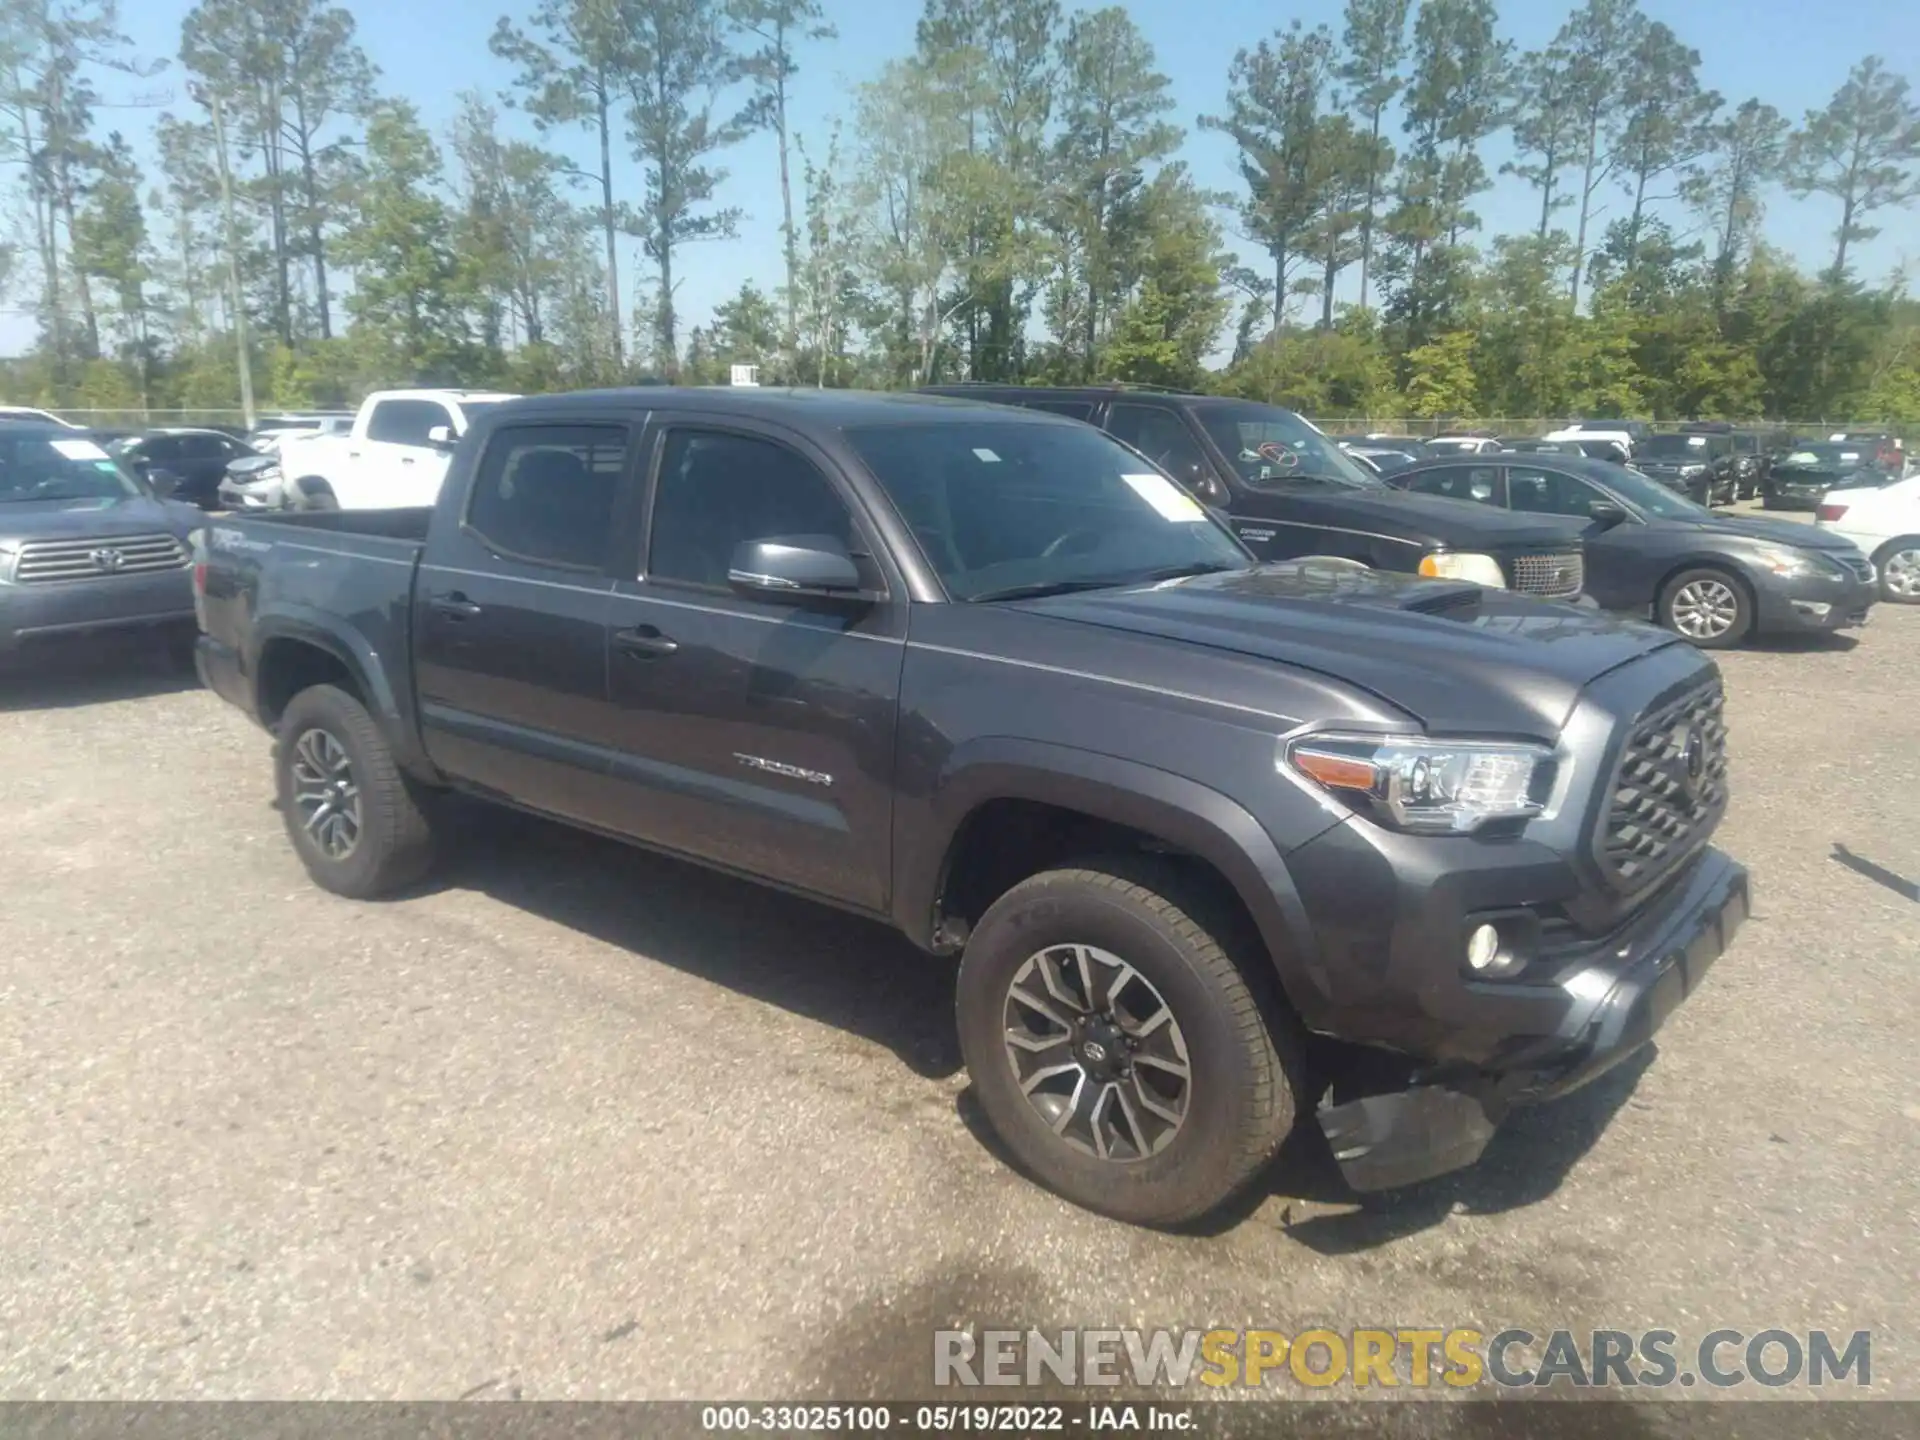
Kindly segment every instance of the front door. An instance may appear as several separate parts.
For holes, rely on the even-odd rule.
[[[1607,493],[1584,479],[1562,472],[1513,465],[1507,469],[1507,489],[1510,507],[1514,512],[1580,519],[1588,522],[1582,537],[1585,556],[1585,594],[1602,608],[1614,610],[1644,609],[1644,597],[1653,583],[1653,572],[1661,562],[1659,553],[1648,548],[1642,523],[1630,514],[1621,520],[1601,521],[1594,518],[1595,505],[1618,505]]]
[[[908,608],[898,578],[885,571],[872,530],[826,458],[778,430],[744,422],[688,419],[660,426],[648,447],[654,462],[650,512],[635,578],[618,579],[610,605],[606,663],[614,714],[614,791],[622,812],[617,828],[654,844],[871,911],[885,910],[890,883],[894,724]],[[826,535],[843,543],[868,574],[869,588],[892,593],[877,603],[777,602],[733,590],[727,579],[736,546],[764,537]]]
[[[630,471],[638,426],[598,420],[591,423],[549,421],[500,426],[488,439],[462,514],[455,523],[435,526],[416,581],[414,655],[422,734],[428,755],[445,774],[483,792],[589,824],[609,824],[605,628],[613,583],[608,570],[624,478]]]
[[[379,508],[434,505],[448,462],[447,455],[430,444],[428,434],[435,426],[453,427],[453,416],[446,406],[438,401],[404,398],[378,400],[369,416],[365,439],[359,447],[367,493]]]

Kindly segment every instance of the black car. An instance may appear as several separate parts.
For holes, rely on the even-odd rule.
[[[252,446],[232,435],[214,428],[178,428],[151,432],[119,442],[113,447],[117,456],[138,474],[163,471],[175,476],[172,497],[210,511],[219,508],[218,490],[231,461],[257,453]]]
[[[1351,455],[1366,462],[1378,473],[1384,476],[1392,475],[1412,465],[1421,457],[1418,453],[1367,443],[1345,443],[1340,447]]]
[[[1864,623],[1877,595],[1872,564],[1851,541],[1798,523],[1718,515],[1633,470],[1583,458],[1543,455],[1524,458],[1478,457],[1474,463],[1428,462],[1403,473],[1401,481],[1420,493],[1469,499],[1533,516],[1561,516],[1581,528],[1586,547],[1586,594],[1602,608],[1648,617],[1705,649],[1729,647],[1756,633],[1831,631]]]
[[[1711,844],[1729,797],[1724,686],[1712,660],[1654,628],[1509,592],[1314,561],[1260,565],[1209,510],[1108,435],[1044,414],[895,393],[655,388],[521,398],[490,407],[461,438],[434,508],[237,517],[195,532],[200,674],[276,736],[271,776],[291,849],[319,887],[364,900],[416,883],[460,830],[447,791],[516,806],[844,908],[952,961],[955,1033],[981,1115],[1020,1167],[1084,1206],[1140,1223],[1191,1222],[1257,1179],[1297,1122],[1319,1128],[1350,1186],[1375,1191],[1470,1165],[1514,1106],[1565,1094],[1642,1048],[1708,971],[1749,912],[1746,873]],[[831,1175],[855,1202],[867,1178]],[[652,907],[701,902],[641,893]]]
[[[1737,498],[1738,469],[1730,436],[1723,434],[1681,433],[1655,435],[1635,444],[1631,467],[1703,506],[1730,504]]]
[[[1034,387],[966,384],[927,387],[927,393],[1044,411],[1092,423],[1135,449],[1205,504],[1224,512],[1241,539],[1264,560],[1328,556],[1358,561],[1376,569],[1499,585],[1556,599],[1574,599],[1582,588],[1579,542],[1560,528],[1405,494],[1342,450],[1339,443],[1289,410],[1256,402],[1131,387]]]
[[[1886,431],[1846,431],[1836,438],[1839,442],[1852,446],[1859,446],[1869,451],[1869,461],[1893,480],[1904,478],[1906,465],[1905,453],[1900,439]]]
[[[1816,510],[1829,490],[1852,488],[1879,488],[1893,479],[1872,460],[1872,452],[1860,445],[1842,442],[1812,442],[1795,447],[1773,463],[1762,492],[1763,509]]]

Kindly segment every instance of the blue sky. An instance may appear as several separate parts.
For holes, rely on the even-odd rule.
[[[1649,15],[1664,20],[1703,55],[1702,81],[1735,104],[1755,94],[1794,118],[1826,102],[1856,60],[1875,52],[1920,88],[1920,5],[1913,0],[1849,0],[1816,9],[1798,0],[1642,0]],[[1298,18],[1341,30],[1341,0],[1282,7],[1253,0],[1135,0],[1127,7],[1155,48],[1177,101],[1176,118],[1191,130],[1185,153],[1202,185],[1229,190],[1236,184],[1231,143],[1220,135],[1193,131],[1196,116],[1221,108],[1232,53]],[[486,44],[498,14],[525,17],[533,0],[423,0],[381,5],[349,2],[384,91],[411,99],[438,136],[443,136],[461,89],[499,92],[511,78]],[[780,279],[777,166],[773,137],[758,134],[724,158],[730,173],[722,198],[747,210],[740,240],[689,247],[680,261],[682,314],[688,324],[699,324],[747,278],[770,290]],[[888,59],[911,50],[920,0],[823,0],[842,38],[802,52],[792,122],[801,134],[822,141],[835,115],[851,120],[851,90]],[[1830,258],[1837,206],[1820,196],[1801,203],[1776,190],[1767,197],[1766,235],[1814,267]],[[1879,215],[1883,235],[1852,252],[1859,274],[1878,281],[1902,264],[1920,265],[1920,211]],[[175,57],[188,0],[122,0],[123,25],[143,57]],[[1571,0],[1505,0],[1501,32],[1525,50],[1545,43],[1567,15]],[[1507,177],[1477,207],[1491,232],[1530,228],[1538,203],[1522,183]],[[173,72],[142,83],[106,76],[102,89],[110,99],[172,91],[175,109],[187,111],[180,75]],[[104,113],[103,125],[120,127],[150,157],[151,111],[129,109]],[[30,328],[17,311],[0,314],[0,352],[16,353],[31,340]],[[1490,170],[1506,157],[1504,137],[1487,149]],[[625,275],[639,269],[631,243],[622,264]],[[583,136],[571,141],[581,163],[588,160]],[[638,189],[637,165],[625,176],[629,195]],[[1625,199],[1610,192],[1611,213],[1618,214]],[[1066,0],[1065,9],[1091,8]]]

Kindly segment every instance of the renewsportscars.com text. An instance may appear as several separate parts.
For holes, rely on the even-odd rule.
[[[937,1386],[1129,1386],[1136,1389],[1203,1387],[1411,1388],[1497,1386],[1513,1388],[1707,1388],[1871,1385],[1871,1332],[1715,1329],[1690,1342],[1672,1330],[1504,1331],[1400,1327],[1286,1332],[1271,1330],[943,1330],[934,1333],[933,1378]]]

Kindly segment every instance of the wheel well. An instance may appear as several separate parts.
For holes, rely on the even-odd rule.
[[[1258,937],[1258,928],[1231,883],[1211,863],[1151,833],[1063,807],[1032,801],[1002,798],[985,802],[968,815],[951,842],[935,906],[935,946],[940,949],[957,949],[993,902],[1024,879],[1072,860],[1098,854],[1147,853],[1167,857],[1216,900],[1248,936]]]
[[[1920,535],[1901,535],[1888,540],[1878,547],[1871,557],[1877,569],[1881,566],[1883,559],[1897,549],[1903,546],[1920,545]]]
[[[294,639],[274,639],[268,641],[260,656],[257,687],[260,718],[270,728],[276,726],[288,703],[300,692],[315,685],[329,684],[338,686],[365,703],[365,697],[358,682],[345,662],[336,654],[312,643]]]

